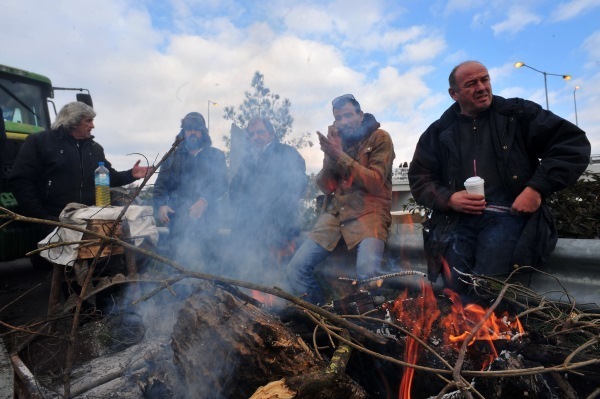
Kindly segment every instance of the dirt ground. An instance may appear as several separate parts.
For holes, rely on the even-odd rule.
[[[50,286],[51,270],[37,270],[33,268],[29,259],[24,258],[8,262],[0,262],[0,319],[3,323],[0,327],[0,334],[4,334],[10,330],[5,324],[13,326],[22,326],[47,314]],[[13,389],[12,368],[5,345],[3,340],[0,344],[0,399],[9,399],[13,397]]]
[[[49,297],[51,276],[52,272],[51,269],[39,271],[33,268],[28,258],[23,258],[14,261],[6,262],[0,262],[0,321],[14,325],[21,325],[36,318],[47,314]],[[0,331],[5,331],[5,326]]]
[[[52,272],[48,270],[35,270],[28,259],[20,259],[12,262],[0,262],[0,322],[0,334],[5,334],[10,330],[10,326],[24,326],[34,321],[43,319],[47,316]],[[141,338],[139,328],[141,328],[138,320],[135,339],[130,340],[133,346],[121,352],[121,348],[111,348],[112,352],[108,353],[106,347],[94,363],[85,363],[73,369],[73,388],[77,389],[79,385],[84,385],[92,379],[98,379],[102,374],[114,371],[115,365],[128,364],[134,359],[137,361],[144,360],[142,355],[156,348],[156,335],[151,335],[154,340],[138,342]],[[5,337],[0,346],[0,399],[13,399],[13,380],[10,356],[12,339]],[[95,391],[89,391],[90,397],[106,397],[135,398],[140,397],[140,387],[122,379],[117,379],[109,384],[104,384]],[[90,322],[81,328],[84,345],[76,351],[78,360],[85,353],[99,349],[90,344],[98,341],[99,337],[95,335],[108,327],[110,330],[112,321],[106,321],[102,323]],[[35,347],[20,359],[27,363],[37,354]],[[42,338],[40,346],[54,347]],[[38,359],[40,365],[49,363],[46,358]],[[89,334],[92,339],[85,340],[85,334]],[[133,324],[127,323],[129,332]],[[60,383],[54,389],[61,390]],[[41,371],[41,365],[38,374],[45,376]]]

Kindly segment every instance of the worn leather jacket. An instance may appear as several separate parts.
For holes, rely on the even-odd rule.
[[[322,213],[310,234],[310,238],[329,251],[333,250],[342,236],[349,249],[353,248],[365,238],[376,238],[386,241],[388,236],[391,219],[392,179],[392,166],[395,156],[393,143],[389,134],[385,131],[379,128],[379,124],[373,115],[366,113],[363,122],[364,138],[344,149],[344,154],[335,162],[326,156],[322,168],[317,177],[317,184],[326,195],[325,212]]]

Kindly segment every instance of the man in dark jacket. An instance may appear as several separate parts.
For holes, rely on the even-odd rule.
[[[307,293],[307,300],[316,304],[323,304],[326,299],[321,288],[314,275],[315,268],[331,253],[339,243],[344,242],[349,250],[357,247],[356,270],[348,270],[348,276],[362,280],[376,276],[380,266],[391,220],[392,180],[392,165],[395,155],[391,137],[380,126],[373,115],[364,113],[354,96],[347,94],[332,100],[334,124],[328,127],[327,137],[318,132],[321,149],[324,153],[323,167],[317,177],[317,185],[327,195],[325,208],[309,235],[288,265],[288,270],[290,289],[297,294]]]
[[[153,199],[158,221],[169,226],[169,243],[171,255],[174,259],[191,267],[201,264],[204,268],[212,259],[212,253],[218,228],[217,219],[217,211],[219,200],[227,191],[227,166],[223,152],[211,146],[211,141],[203,116],[197,112],[190,112],[181,120],[181,130],[176,139],[183,140],[161,167],[154,188]]]
[[[467,286],[460,280],[460,272],[484,275],[502,276],[521,266],[540,266],[554,248],[557,238],[553,218],[543,201],[549,196],[575,182],[588,165],[591,147],[584,132],[571,123],[542,108],[537,104],[519,98],[507,99],[492,95],[490,77],[485,66],[475,61],[467,61],[454,68],[449,77],[449,94],[456,102],[423,133],[417,145],[408,175],[412,194],[417,202],[433,211],[425,230],[425,250],[428,257],[429,279],[435,282],[441,272],[446,286],[463,293],[467,292]],[[467,193],[464,187],[465,179],[477,175],[484,179],[485,195]]]
[[[272,276],[274,281],[279,280],[281,267],[295,250],[295,241],[300,233],[299,217],[300,201],[304,194],[307,186],[307,180],[305,162],[297,150],[290,146],[279,142],[275,131],[269,119],[264,117],[254,117],[249,122],[246,130],[248,139],[251,145],[229,187],[229,196],[234,214],[232,229],[232,247],[236,249],[236,259],[232,267],[237,268],[239,277],[255,280],[257,276],[263,283],[265,276]]]
[[[93,121],[96,114],[91,107],[81,102],[70,102],[63,107],[49,130],[31,135],[26,139],[15,160],[9,182],[12,191],[23,214],[33,217],[56,220],[66,205],[72,202],[91,206],[95,204],[95,191],[94,172],[101,160],[110,171],[110,185],[114,187],[128,184],[152,172],[152,167],[139,167],[139,159],[131,170],[117,172],[106,159],[103,148],[95,141],[91,133],[94,126]]]

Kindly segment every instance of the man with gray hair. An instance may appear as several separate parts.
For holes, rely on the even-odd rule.
[[[43,131],[29,136],[17,155],[9,181],[10,189],[20,205],[20,212],[27,216],[45,219],[57,220],[60,213],[68,203],[74,202],[89,205],[95,205],[95,193],[94,172],[99,162],[103,162],[110,172],[110,183],[112,187],[125,185],[145,176],[153,171],[153,167],[141,167],[139,159],[131,170],[117,172],[106,159],[103,148],[94,139],[91,132],[94,127],[93,121],[96,114],[93,108],[81,102],[72,102],[65,105],[60,111],[50,130]]]

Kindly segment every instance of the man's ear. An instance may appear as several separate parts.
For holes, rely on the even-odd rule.
[[[452,99],[456,101],[457,93],[454,89],[450,88],[449,87],[448,92],[449,94]]]

